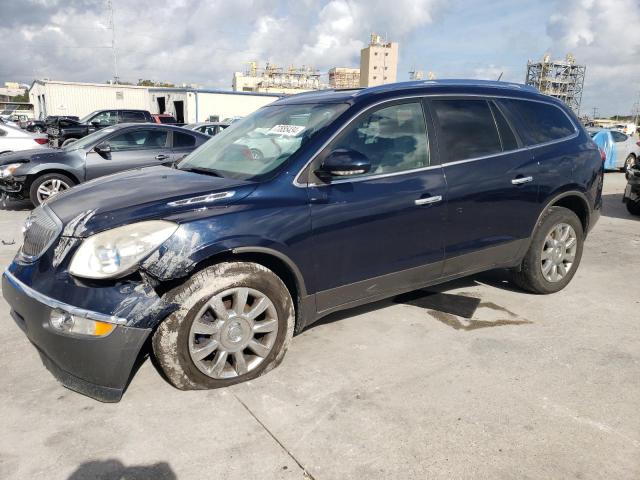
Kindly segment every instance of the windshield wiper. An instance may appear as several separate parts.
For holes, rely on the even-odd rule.
[[[184,171],[185,171],[213,176],[224,178],[224,176],[217,170],[213,169],[209,169],[196,167],[191,167],[193,168],[177,168]]]

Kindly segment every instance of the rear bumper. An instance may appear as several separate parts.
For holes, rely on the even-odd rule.
[[[70,389],[104,402],[115,402],[119,401],[128,383],[142,346],[150,334],[151,329],[122,326],[125,320],[95,312],[75,308],[40,294],[24,284],[7,271],[3,274],[2,283],[3,295],[11,307],[11,314],[15,321],[38,350],[45,366],[63,385]],[[117,324],[111,333],[103,337],[93,337],[63,334],[53,329],[49,322],[51,312],[55,308],[65,310],[71,313]]]

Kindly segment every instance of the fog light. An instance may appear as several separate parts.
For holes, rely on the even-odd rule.
[[[50,318],[50,324],[55,330],[66,333],[95,336],[106,336],[115,328],[115,324],[92,320],[85,317],[74,315],[65,311],[56,309],[51,311]]]

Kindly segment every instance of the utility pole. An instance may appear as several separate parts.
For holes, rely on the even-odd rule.
[[[593,119],[595,120],[597,118],[598,110],[599,110],[598,107],[593,107]]]
[[[115,37],[115,31],[114,12],[113,7],[112,0],[107,0],[107,7],[109,11],[109,24],[108,28],[111,29],[112,34],[111,43],[111,47],[113,55],[114,81],[117,85],[119,82],[118,70],[117,61],[117,55]]]

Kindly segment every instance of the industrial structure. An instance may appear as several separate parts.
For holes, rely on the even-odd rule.
[[[388,42],[379,35],[372,32],[369,45],[361,50],[360,71],[360,87],[367,87],[396,82],[397,76],[398,50],[398,43],[392,42]]]
[[[329,79],[329,87],[334,89],[357,88],[360,86],[360,68],[342,67],[335,67],[330,69],[328,73]]]
[[[564,60],[551,60],[550,54],[545,54],[541,62],[536,62],[528,61],[525,83],[536,87],[541,93],[552,96],[561,100],[565,103],[577,114],[579,114],[586,70],[586,66],[576,64],[575,58],[569,53]]]
[[[192,123],[214,119],[221,120],[232,117],[245,116],[261,107],[278,99],[281,95],[192,88],[191,87],[171,88],[108,84],[70,82],[45,80],[35,80],[29,91],[30,101],[33,105],[35,118],[43,119],[49,115],[74,115],[82,117],[98,109],[139,109],[148,110],[152,113],[170,113],[181,123]]]
[[[312,67],[306,66],[299,67],[291,66],[285,69],[273,64],[267,63],[264,69],[259,68],[258,63],[254,61],[249,63],[249,68],[244,72],[234,72],[232,87],[235,92],[248,92],[267,93],[290,94],[300,93],[305,91],[316,90],[327,88],[327,85],[321,83],[320,78],[320,73]]]

